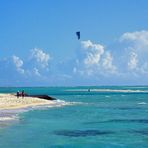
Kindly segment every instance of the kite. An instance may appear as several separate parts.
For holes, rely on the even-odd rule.
[[[76,32],[76,34],[79,41],[80,38],[80,31]]]

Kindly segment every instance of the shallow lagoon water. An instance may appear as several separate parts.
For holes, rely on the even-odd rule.
[[[6,93],[24,89],[27,93],[32,94],[47,94],[56,98],[64,101],[63,104],[60,104],[55,107],[50,107],[34,108],[26,112],[23,112],[19,114],[17,122],[13,122],[7,125],[0,128],[0,147],[11,148],[9,147],[18,148],[44,148],[48,147],[59,148],[77,148],[81,147],[106,148],[136,148],[134,147],[143,148],[148,148],[148,88],[143,86],[143,87],[136,86],[128,87],[130,86],[114,87],[107,87],[48,87],[32,88],[34,87],[26,88],[0,88],[0,92],[4,92]]]

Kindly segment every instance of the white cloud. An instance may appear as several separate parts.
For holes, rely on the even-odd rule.
[[[106,51],[104,46],[100,44],[96,43],[92,43],[89,39],[88,41],[83,41],[81,42],[82,48],[81,53],[82,51],[82,56],[80,56],[80,58],[76,60],[76,65],[78,65],[73,68],[73,72],[74,74],[79,73],[80,75],[84,75],[89,77],[93,76],[98,77],[101,75],[106,76],[109,74],[117,73],[117,69],[115,65],[113,65],[113,57],[111,53],[111,52]]]
[[[14,55],[13,54],[12,59],[14,64],[15,64],[17,71],[23,74],[24,74],[25,71],[24,70],[22,67],[23,65],[23,61],[18,57]]]
[[[137,69],[138,60],[138,56],[135,52],[131,52],[130,54],[130,58],[128,64],[128,68],[131,70]]]
[[[33,71],[36,76],[41,76],[41,74],[40,74],[38,69],[36,68],[34,68]]]
[[[129,43],[127,48],[126,46],[126,50],[129,55],[130,53],[130,58],[128,59],[127,60],[128,69],[131,71],[136,72],[136,74],[140,75],[148,72],[148,66],[147,68],[148,58],[147,59],[148,51],[148,31],[144,30],[141,31],[129,32],[124,33],[121,37],[120,40],[120,41]]]
[[[35,49],[32,49],[32,57],[44,68],[48,66],[49,62],[49,61],[51,58],[52,57],[48,54],[44,52],[43,51],[43,50],[37,48],[33,48]]]
[[[18,57],[14,55],[12,56],[13,60],[13,61],[17,68],[18,67],[22,67],[23,65],[23,61]]]
[[[143,31],[128,32],[125,33],[121,36],[120,41],[127,41],[132,43],[136,51],[137,50],[148,50],[148,31],[142,30]]]
[[[117,69],[115,65],[113,65],[113,58],[110,52],[106,52],[105,59],[104,57],[102,65],[104,69],[111,73],[116,73],[117,71],[116,72]]]
[[[104,50],[104,46],[103,46],[99,44],[95,44],[93,43],[89,40],[87,41],[82,41],[81,43],[83,48],[88,50],[85,51],[86,56],[84,60],[84,64],[87,66],[90,66],[95,64],[99,64],[101,56],[102,54],[103,56]]]

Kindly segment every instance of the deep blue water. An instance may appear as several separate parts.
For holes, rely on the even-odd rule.
[[[19,116],[19,122],[13,123],[3,128],[0,128],[0,148],[50,148],[82,148],[125,148],[148,148],[148,87],[132,86],[133,87],[125,86],[113,86],[107,87],[44,87],[32,88],[34,87],[26,88],[0,88],[0,92],[5,93],[15,92],[18,90],[23,90],[30,94],[47,94],[61,100],[64,100],[67,105],[56,107],[52,107],[43,109],[37,109],[22,113]]]

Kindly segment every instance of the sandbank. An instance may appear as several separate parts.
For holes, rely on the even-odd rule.
[[[53,101],[42,99],[35,97],[23,97],[25,98],[21,97],[18,98],[14,95],[16,94],[8,94],[0,93],[0,109],[19,109],[29,107],[35,106],[46,105],[50,105],[54,104],[54,101]]]

